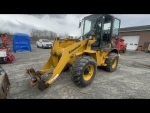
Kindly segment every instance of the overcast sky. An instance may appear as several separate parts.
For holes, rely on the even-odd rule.
[[[48,14],[34,15],[28,14],[30,15],[24,14],[0,14],[0,30],[11,31],[9,32],[15,33],[22,32],[20,33],[25,33],[29,34],[29,30],[31,29],[48,30],[56,32],[58,34],[67,34],[75,36],[80,36],[81,34],[81,29],[78,28],[78,26],[79,20],[80,20],[85,16],[90,15],[88,14]],[[150,25],[150,14],[111,14],[113,15],[120,19],[121,19],[121,27],[142,26],[140,25]]]

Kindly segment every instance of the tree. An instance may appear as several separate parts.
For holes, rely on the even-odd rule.
[[[33,41],[34,40],[35,41],[39,39],[48,39],[52,40],[56,38],[54,37],[57,37],[57,33],[56,33],[52,31],[45,30],[41,30],[31,29],[30,31],[30,35]]]

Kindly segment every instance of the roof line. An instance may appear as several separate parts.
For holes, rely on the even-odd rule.
[[[150,29],[146,29],[142,30],[134,30],[122,31],[118,31],[121,32],[127,32],[138,31],[145,31],[150,30]]]
[[[134,28],[141,27],[150,26],[150,25],[141,25],[140,26],[136,26],[124,27],[121,28]]]

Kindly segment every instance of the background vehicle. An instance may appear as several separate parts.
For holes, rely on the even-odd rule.
[[[78,39],[65,39],[60,44],[60,39],[57,37],[54,42],[50,55],[42,70],[35,71],[33,68],[26,69],[26,73],[30,74],[31,79],[30,84],[35,87],[42,91],[43,90],[53,83],[65,69],[70,68],[71,74],[71,78],[74,83],[80,87],[85,87],[89,85],[94,79],[97,72],[97,67],[103,67],[103,69],[109,72],[113,72],[116,70],[118,63],[119,56],[119,52],[117,48],[112,47],[111,41],[112,42],[112,37],[116,37],[116,41],[119,33],[120,24],[120,20],[111,15],[105,14],[95,14],[88,16],[84,17],[82,21],[79,22],[79,29],[83,24],[82,28],[83,30],[82,36]],[[82,40],[78,40],[81,38],[82,37]]]
[[[14,55],[9,53],[10,47],[7,47],[12,44],[8,41],[8,38],[6,34],[0,34],[0,63],[6,63],[14,61],[15,59]]]
[[[117,47],[120,53],[121,52],[125,53],[126,51],[127,46],[124,42],[124,39],[120,38],[118,38],[118,43],[117,40],[114,38],[112,39],[113,45],[116,49]]]
[[[4,47],[10,46],[11,44],[8,39],[7,34],[0,34],[0,46],[1,48]]]
[[[37,47],[46,48],[52,48],[53,44],[50,40],[46,39],[38,39],[40,40],[36,42]]]
[[[0,63],[9,63],[15,60],[15,58],[13,54],[10,54],[7,48],[0,48]]]
[[[8,99],[9,98],[10,88],[10,84],[7,73],[6,73],[4,69],[0,66],[0,99]]]

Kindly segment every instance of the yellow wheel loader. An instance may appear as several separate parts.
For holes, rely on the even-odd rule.
[[[71,78],[74,82],[77,85],[81,87],[85,87],[89,85],[93,80],[95,76],[97,71],[97,67],[101,66],[102,67],[108,72],[112,72],[116,70],[118,64],[119,54],[118,49],[112,47],[112,38],[118,39],[119,30],[121,21],[113,16],[108,14],[93,14],[83,18],[79,23],[79,28],[83,29],[82,30],[82,36],[77,39],[64,39],[60,44],[60,39],[58,38],[55,39],[53,46],[51,50],[49,59],[48,60],[45,64],[42,70],[35,71],[33,68],[27,69],[26,68],[26,73],[28,73],[31,77],[31,79],[30,84],[35,87],[42,91],[54,82],[64,70],[70,68],[71,74]]]

